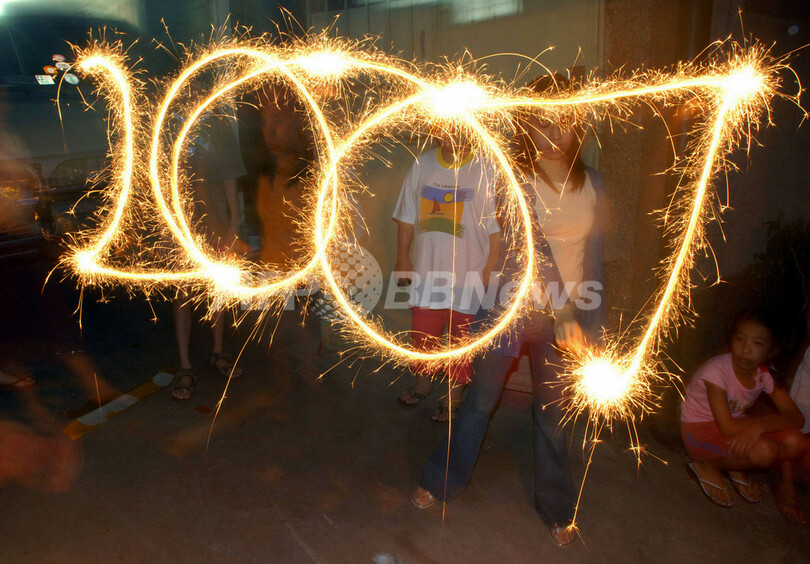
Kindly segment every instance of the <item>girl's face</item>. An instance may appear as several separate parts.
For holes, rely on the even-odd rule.
[[[527,122],[527,130],[530,138],[533,143],[537,153],[536,160],[558,160],[563,159],[570,161],[570,153],[577,135],[572,128],[563,126],[537,116],[532,116]]]
[[[735,367],[746,372],[753,371],[759,366],[766,362],[771,353],[772,345],[772,336],[769,329],[754,321],[742,321],[731,336],[731,347],[732,361]]]
[[[463,153],[470,145],[470,138],[466,131],[462,128],[451,124],[441,128],[435,128],[433,134],[441,146],[449,152],[458,153]]]

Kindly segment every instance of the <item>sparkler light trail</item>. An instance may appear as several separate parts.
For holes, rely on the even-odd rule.
[[[195,54],[176,78],[165,85],[165,97],[152,108],[144,85],[128,71],[120,47],[98,44],[79,52],[77,70],[99,81],[100,92],[111,104],[113,148],[107,206],[96,229],[80,234],[62,260],[82,284],[119,284],[149,292],[175,288],[211,298],[212,303],[232,305],[247,299],[281,304],[299,285],[316,281],[334,296],[343,330],[367,349],[397,362],[418,361],[440,365],[479,353],[530,308],[533,284],[539,283],[529,209],[509,153],[508,140],[514,113],[536,112],[552,119],[595,126],[596,122],[624,118],[640,106],[688,104],[698,111],[674,204],[664,213],[665,225],[674,244],[661,272],[661,285],[649,314],[639,315],[631,330],[617,336],[606,335],[607,345],[570,354],[563,378],[570,397],[567,407],[570,420],[586,415],[594,440],[604,426],[623,420],[629,425],[655,407],[654,385],[662,381],[657,354],[662,341],[687,310],[692,259],[705,244],[703,231],[715,198],[712,185],[733,149],[747,146],[778,92],[779,74],[789,67],[757,45],[745,48],[732,44],[717,44],[712,62],[680,65],[670,72],[643,72],[627,78],[613,77],[584,84],[575,92],[536,96],[458,66],[419,68],[362,44],[318,36],[283,47],[260,39],[223,41]],[[523,268],[509,307],[490,327],[435,352],[417,351],[351,302],[329,260],[336,247],[352,240],[351,193],[368,188],[351,184],[340,171],[355,169],[372,157],[370,146],[408,131],[421,135],[447,125],[468,131],[475,149],[499,166],[507,219],[518,243],[512,250]],[[189,139],[207,113],[227,107],[238,97],[270,83],[280,83],[297,95],[305,107],[320,160],[310,182],[307,235],[298,245],[307,253],[296,269],[260,281],[250,273],[263,268],[247,260],[213,248],[195,230],[188,193],[190,180],[182,165]],[[175,132],[169,125],[171,116],[181,116],[183,125]]]

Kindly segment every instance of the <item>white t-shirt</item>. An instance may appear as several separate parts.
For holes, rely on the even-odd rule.
[[[695,374],[687,387],[684,401],[681,410],[681,421],[692,423],[713,421],[714,417],[708,399],[706,387],[706,382],[713,384],[726,391],[729,407],[732,417],[742,417],[745,410],[749,408],[763,391],[768,394],[773,393],[774,383],[771,374],[763,367],[758,367],[753,388],[749,389],[744,387],[739,381],[734,371],[730,352],[712,358],[702,365]]]
[[[593,227],[595,219],[596,193],[588,175],[580,190],[574,191],[570,180],[564,185],[558,184],[553,188],[535,174],[532,183],[536,194],[535,209],[538,221],[548,243],[563,283],[575,282],[576,286],[570,298],[575,300],[578,296],[578,286],[583,280],[583,269],[587,239]]]
[[[414,225],[414,236],[411,253],[415,273],[409,302],[411,306],[434,309],[452,309],[461,313],[473,314],[478,311],[483,295],[483,284],[481,274],[489,255],[489,236],[500,231],[496,217],[494,191],[496,174],[493,165],[475,154],[455,166],[445,162],[439,149],[422,154],[417,158],[404,181],[393,217],[398,221]]]
[[[805,352],[803,359],[794,377],[790,390],[790,395],[804,416],[805,420],[805,424],[802,430],[803,433],[810,433],[810,347],[808,347]]]

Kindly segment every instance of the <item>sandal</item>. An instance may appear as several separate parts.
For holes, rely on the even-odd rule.
[[[232,359],[227,355],[223,353],[212,353],[209,359],[209,365],[217,370],[220,374],[222,376],[226,378],[236,378],[240,377],[242,373],[242,369],[236,366]]]
[[[191,369],[181,369],[176,372],[172,385],[172,398],[178,401],[186,401],[191,399],[196,385],[196,378]]]
[[[762,490],[753,481],[748,475],[746,480],[730,475],[729,475],[732,485],[739,495],[746,501],[750,503],[758,503],[762,498]]]
[[[555,523],[551,526],[549,530],[552,537],[557,546],[563,548],[571,545],[576,540],[576,530],[571,522],[568,521],[561,524]]]
[[[403,392],[408,394],[407,398],[399,397],[397,398],[397,402],[400,407],[408,410],[416,408],[427,396],[427,394],[423,394],[416,392],[414,387],[412,386],[408,388]],[[417,401],[410,401],[415,400]]]
[[[434,505],[439,500],[423,487],[419,486],[410,497],[412,502],[418,509],[426,509]]]
[[[450,407],[439,404],[430,420],[439,423],[444,423],[455,420],[458,416],[460,409],[459,405]]]
[[[692,477],[696,480],[701,489],[708,499],[720,507],[729,508],[733,505],[731,500],[726,501],[722,499],[713,496],[706,486],[709,486],[721,492],[726,493],[728,490],[727,486],[723,485],[719,485],[704,478],[699,474],[694,465],[694,461],[687,464],[687,469]]]

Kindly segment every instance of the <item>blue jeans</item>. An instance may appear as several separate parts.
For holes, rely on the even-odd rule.
[[[518,336],[518,344],[529,343],[533,392],[534,484],[535,508],[546,525],[561,524],[573,518],[576,501],[576,495],[567,454],[567,433],[558,428],[562,415],[558,400],[562,397],[554,365],[561,365],[561,359],[553,347],[553,321],[541,313],[534,311],[525,322]],[[459,415],[453,424],[449,453],[449,466],[447,462],[448,448],[447,438],[432,452],[424,469],[420,485],[439,499],[449,501],[461,493],[469,483],[495,406],[501,395],[513,358],[507,354],[498,354],[496,349],[476,361],[472,380]]]

